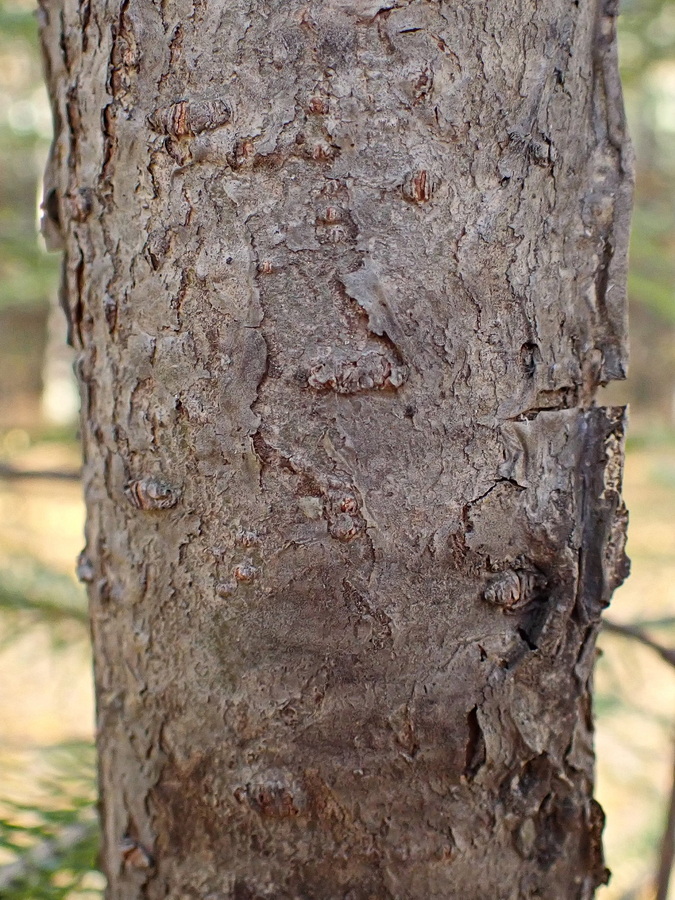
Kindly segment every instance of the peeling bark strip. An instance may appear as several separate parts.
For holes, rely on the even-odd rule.
[[[624,275],[632,171],[616,74],[614,3],[525,0],[519,5],[438,0],[211,0],[41,1],[40,20],[56,129],[46,186],[45,225],[54,246],[65,246],[63,296],[79,356],[88,518],[80,575],[89,587],[95,648],[104,851],[109,900],[450,900],[588,900],[607,876],[601,852],[602,812],[594,801],[590,680],[600,612],[625,574],[625,512],[620,495],[623,413],[593,405],[598,384],[624,375],[626,363]]]

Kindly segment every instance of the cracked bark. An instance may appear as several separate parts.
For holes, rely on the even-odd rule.
[[[594,800],[590,682],[600,613],[626,571],[621,483],[622,410],[596,407],[597,386],[626,372],[624,276],[632,172],[616,72],[612,2],[447,3],[442,0],[251,0],[176,2],[41,0],[40,20],[56,133],[46,181],[45,223],[54,246],[65,246],[63,292],[81,387],[88,523],[81,568],[88,576],[95,657],[105,866],[110,900],[450,898],[590,898],[606,877],[601,848],[602,813]]]

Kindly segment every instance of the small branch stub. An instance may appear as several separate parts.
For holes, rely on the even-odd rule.
[[[315,161],[322,162],[327,162],[332,161],[335,156],[335,150],[327,144],[321,143],[316,145],[315,145],[312,151],[312,157]]]
[[[420,204],[426,203],[430,200],[434,190],[435,185],[429,172],[423,169],[409,175],[404,182],[402,190],[404,196],[408,201]]]
[[[161,479],[152,477],[130,482],[125,489],[125,495],[131,505],[138,509],[147,510],[164,510],[174,507],[180,498],[180,492]]]
[[[93,563],[87,554],[85,549],[77,556],[76,567],[76,574],[79,581],[86,584],[93,582],[95,573]]]
[[[327,114],[329,110],[328,101],[321,97],[314,97],[310,99],[307,108],[308,115],[323,115]]]
[[[260,542],[259,534],[255,530],[247,529],[238,529],[236,536],[236,543],[240,546],[248,548],[257,546]]]
[[[324,506],[324,514],[328,524],[328,530],[332,537],[343,543],[348,543],[365,531],[366,524],[360,512],[358,501],[352,493],[346,493],[340,488],[334,488],[329,489],[326,495],[326,502]]]
[[[300,787],[284,774],[271,772],[265,776],[259,778],[236,791],[235,798],[241,803],[246,803],[261,816],[265,818],[280,819],[292,818],[297,816],[304,806],[304,794]]]
[[[147,870],[152,868],[154,864],[151,854],[137,841],[128,837],[124,837],[120,843],[120,853],[123,865],[125,869]]]
[[[329,358],[314,361],[307,377],[308,386],[316,391],[331,390],[339,394],[352,394],[364,391],[390,388],[399,389],[406,379],[408,372],[406,367],[398,365],[379,351],[365,351],[354,355],[344,355],[334,352]]]
[[[496,575],[488,584],[483,593],[483,598],[486,602],[499,607],[506,613],[521,609],[538,596],[537,586],[541,586],[541,580],[534,575],[526,571],[509,569]]]
[[[188,102],[184,99],[176,103],[157,109],[148,119],[151,128],[158,133],[178,139],[197,135],[203,132],[213,130],[227,124],[231,119],[231,110],[229,105],[222,100]]]
[[[249,562],[243,562],[235,567],[233,574],[236,581],[244,584],[251,583],[255,580],[258,574],[258,569]]]

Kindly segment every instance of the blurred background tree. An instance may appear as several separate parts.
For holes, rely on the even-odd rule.
[[[631,324],[631,369],[627,385],[619,387],[620,397],[630,400],[636,427],[661,429],[675,427],[675,199],[673,195],[675,182],[675,3],[671,0],[623,0],[620,20],[620,54],[625,100],[636,156],[637,182],[632,234],[629,282]]]
[[[25,425],[30,427],[47,422],[73,425],[77,413],[76,396],[70,366],[70,355],[65,349],[65,327],[60,314],[55,315],[59,262],[56,256],[45,253],[43,244],[36,239],[37,197],[52,130],[50,106],[42,83],[41,59],[37,45],[34,3],[2,0],[0,7],[0,356],[0,425],[9,428]]]
[[[40,183],[51,136],[51,112],[42,81],[34,2],[1,0],[0,5],[0,665],[3,690],[0,702],[0,896],[3,900],[101,897],[103,880],[96,870],[97,841],[92,701],[85,597],[73,577],[73,557],[81,541],[82,513],[79,484],[72,480],[17,479],[3,464],[67,474],[79,468],[76,427],[77,405],[70,352],[65,344],[65,323],[57,308],[58,256],[47,254],[36,232]]]
[[[38,188],[51,136],[50,110],[42,80],[33,0],[0,0],[0,665],[3,690],[0,696],[0,892],[2,900],[101,897],[102,880],[96,869],[96,829],[94,811],[93,708],[85,598],[73,575],[74,559],[82,541],[82,508],[79,483],[69,476],[77,470],[76,399],[63,318],[57,308],[58,256],[48,255],[36,233]],[[637,156],[637,185],[629,282],[633,358],[628,383],[607,390],[609,402],[631,402],[631,428],[625,490],[632,520],[629,543],[635,573],[615,597],[612,615],[621,623],[637,623],[660,644],[675,645],[675,162],[675,0],[623,0],[620,22],[620,48],[627,109]],[[607,857],[615,877],[598,895],[601,900],[644,900],[655,896],[653,885],[672,777],[672,741],[675,717],[675,674],[649,647],[608,631],[598,666],[598,795],[608,814]],[[48,471],[58,478],[26,477]]]

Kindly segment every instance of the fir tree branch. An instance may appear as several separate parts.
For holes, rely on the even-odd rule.
[[[611,633],[617,634],[627,638],[630,638],[648,647],[658,654],[661,658],[671,666],[675,667],[675,648],[668,647],[656,641],[652,638],[638,625],[631,625],[621,624],[604,618],[603,623],[603,629]]]
[[[70,470],[24,470],[0,462],[0,477],[9,480],[55,480],[80,481],[81,475],[80,471]]]

